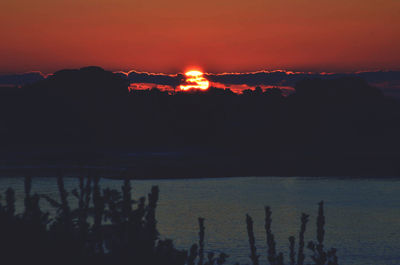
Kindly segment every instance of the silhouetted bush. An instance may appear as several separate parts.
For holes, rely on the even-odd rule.
[[[78,200],[78,207],[72,210],[69,204],[69,192],[65,190],[63,178],[59,177],[57,181],[59,194],[59,200],[43,195],[31,194],[32,178],[25,177],[25,190],[24,209],[22,213],[15,215],[15,193],[10,187],[6,192],[5,205],[0,204],[0,260],[6,264],[39,264],[43,265],[58,264],[62,265],[79,264],[119,265],[126,264],[151,265],[220,265],[225,263],[228,257],[225,253],[216,254],[210,250],[205,260],[204,245],[205,231],[204,218],[199,218],[199,244],[193,244],[189,251],[175,249],[172,241],[168,239],[160,239],[156,226],[155,212],[158,200],[158,186],[153,186],[147,200],[143,197],[136,201],[131,198],[131,188],[129,179],[125,179],[121,191],[108,189],[101,190],[98,177],[79,178],[79,191],[75,189],[70,192]],[[310,241],[308,247],[312,252],[311,257],[315,265],[337,265],[336,249],[324,251],[324,223],[323,204],[321,201],[317,221],[317,242]],[[276,254],[276,244],[271,229],[271,214],[270,207],[265,207],[265,224],[268,252],[268,260],[271,265],[284,265],[283,253]],[[295,237],[289,237],[289,248],[290,264],[304,265],[304,236],[308,215],[302,214],[297,264],[295,260]],[[254,265],[259,265],[259,256],[256,249],[252,218],[248,214],[246,218],[250,249],[250,259]],[[51,217],[40,209],[39,201],[42,197],[58,210],[55,216]]]
[[[201,252],[197,254],[197,245],[194,244],[189,254],[185,251],[176,249],[171,240],[160,240],[156,225],[155,214],[158,198],[158,187],[154,186],[148,195],[147,204],[144,197],[136,201],[131,199],[131,189],[129,179],[125,180],[121,191],[107,189],[101,190],[98,177],[84,179],[79,177],[79,191],[75,189],[70,193],[78,199],[78,209],[70,209],[68,198],[70,194],[65,188],[63,180],[60,176],[57,180],[59,195],[59,200],[43,195],[31,194],[32,179],[28,177],[25,180],[25,188],[24,211],[20,214],[15,214],[15,193],[10,187],[6,192],[6,205],[0,205],[0,259],[8,264],[83,264],[98,264],[102,265],[115,264],[166,265],[192,264],[199,257],[199,264],[203,263],[204,233],[204,226],[200,225],[200,240]],[[56,216],[50,218],[48,213],[43,213],[39,206],[40,197],[44,199],[57,209]],[[213,258],[210,264],[222,264],[225,260],[221,258]],[[204,219],[199,219],[200,224],[204,224]]]
[[[314,262],[306,264],[313,265],[338,265],[338,259],[336,255],[336,249],[332,248],[326,251],[323,244],[325,231],[324,229],[325,219],[323,209],[323,200],[319,204],[317,223],[317,242],[309,241],[308,248],[311,252],[310,259]],[[276,244],[271,229],[272,218],[271,217],[271,211],[269,207],[265,207],[265,224],[267,244],[267,251],[268,249],[267,257],[270,265],[285,265],[284,256],[281,252],[276,255]],[[301,217],[301,225],[299,234],[299,238],[297,262],[295,256],[295,236],[289,236],[289,265],[303,265],[306,257],[304,253],[304,236],[309,216],[303,213]],[[246,215],[247,229],[249,238],[250,252],[250,259],[253,265],[259,265],[259,256],[256,252],[255,239],[253,231],[253,219],[248,215]]]

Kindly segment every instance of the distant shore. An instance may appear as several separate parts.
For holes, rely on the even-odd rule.
[[[363,156],[333,157],[301,156],[297,155],[264,153],[236,153],[223,151],[207,151],[203,150],[189,151],[168,151],[108,153],[94,156],[70,153],[61,157],[60,155],[50,153],[40,155],[9,156],[3,154],[0,163],[0,177],[31,176],[51,177],[56,176],[96,176],[112,178],[151,179],[215,178],[226,177],[253,176],[305,176],[328,177],[332,176],[339,177],[395,177],[400,176],[398,168],[394,167],[395,157],[383,154],[375,154],[368,157]]]

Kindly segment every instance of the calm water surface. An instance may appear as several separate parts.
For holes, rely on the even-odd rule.
[[[172,238],[178,248],[188,248],[199,239],[197,217],[204,217],[206,228],[206,250],[222,251],[230,255],[228,265],[237,261],[242,264],[250,263],[245,218],[246,212],[253,217],[258,253],[266,260],[264,220],[264,205],[271,206],[273,219],[272,228],[279,250],[287,253],[288,237],[295,234],[297,240],[301,212],[311,214],[306,236],[307,241],[315,238],[317,203],[321,200],[325,200],[326,232],[326,247],[337,247],[340,264],[375,265],[391,265],[400,264],[400,180],[394,179],[317,178],[297,177],[284,178],[278,177],[240,177],[235,178],[213,179],[141,180],[132,181],[133,193],[134,198],[145,197],[153,185],[158,185],[160,189],[160,200],[157,212],[158,228],[163,238]],[[58,197],[56,178],[33,178],[33,191]],[[23,205],[23,178],[0,178],[0,192],[3,193],[9,185],[16,190],[18,207]],[[110,187],[119,189],[123,182],[119,180],[101,179],[102,188]],[[65,178],[65,185],[68,190],[78,187],[78,180],[73,178]],[[43,204],[51,212],[55,212],[47,205]]]

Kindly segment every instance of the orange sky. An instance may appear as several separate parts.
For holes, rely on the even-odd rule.
[[[400,70],[400,0],[394,0],[205,0],[197,1],[167,0],[1,0],[0,5],[0,73],[21,72],[35,70],[50,72],[63,68],[75,68],[87,65],[97,65],[109,70],[135,70],[155,72],[181,72],[191,65],[199,66],[207,72],[242,71],[251,71],[263,69],[285,69],[307,71],[346,71],[388,69]]]

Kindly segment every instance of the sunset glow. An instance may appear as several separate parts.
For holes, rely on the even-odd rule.
[[[209,87],[209,81],[203,76],[203,72],[196,70],[191,70],[185,73],[186,79],[185,83],[182,85],[180,85],[180,89],[184,91],[193,90],[207,90]]]
[[[256,71],[262,69],[289,69],[297,71],[338,72],[366,71],[382,69],[398,70],[400,58],[398,50],[400,45],[399,22],[400,0],[377,0],[327,1],[305,0],[265,1],[221,1],[205,0],[201,2],[176,0],[169,1],[153,0],[140,1],[114,0],[89,1],[75,0],[5,0],[0,2],[0,30],[3,41],[0,45],[0,73],[17,73],[36,70],[49,73],[66,68],[77,68],[90,65],[96,65],[112,71],[134,69],[138,71],[176,73],[185,65],[201,65],[210,72]]]

